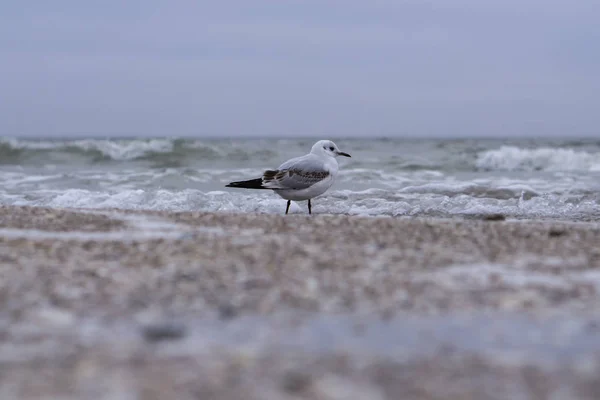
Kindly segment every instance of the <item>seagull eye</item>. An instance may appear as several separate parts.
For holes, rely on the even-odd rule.
[[[330,152],[331,151],[334,151],[334,147],[330,146],[332,147],[329,147]]]

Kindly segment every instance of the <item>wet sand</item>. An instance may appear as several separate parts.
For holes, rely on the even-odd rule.
[[[346,216],[267,215],[153,212],[106,210],[66,210],[0,206],[0,398],[98,398],[333,399],[405,399],[596,398],[600,388],[600,223],[592,222],[529,221],[366,218]]]

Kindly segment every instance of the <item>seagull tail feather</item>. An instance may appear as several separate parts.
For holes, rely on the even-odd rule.
[[[226,185],[226,187],[242,188],[253,189],[269,189],[265,187],[264,188],[262,178],[258,178],[254,179],[243,181],[232,182]]]

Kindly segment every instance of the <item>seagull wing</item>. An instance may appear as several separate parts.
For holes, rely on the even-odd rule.
[[[305,189],[321,181],[330,177],[331,173],[323,161],[311,155],[292,159],[282,164],[278,170],[269,170],[264,173],[262,179],[264,187],[271,189],[293,189],[298,190]]]

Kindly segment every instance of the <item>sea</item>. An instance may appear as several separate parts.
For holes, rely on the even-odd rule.
[[[340,149],[351,154],[352,158],[339,158],[340,170],[338,179],[329,191],[313,201],[313,213],[392,217],[481,217],[502,215],[507,218],[526,219],[597,220],[600,216],[600,139],[439,139],[333,138]],[[184,138],[104,138],[74,139],[29,139],[0,137],[0,205],[19,205],[70,208],[102,208],[284,214],[286,201],[270,191],[226,188],[228,182],[259,177],[265,169],[274,169],[287,159],[307,153],[317,138],[198,139]],[[292,204],[291,213],[307,213],[306,203]]]

